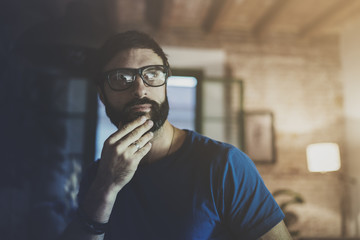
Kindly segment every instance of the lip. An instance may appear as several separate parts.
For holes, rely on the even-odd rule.
[[[135,105],[130,108],[131,111],[140,112],[150,112],[151,110],[151,104],[138,104],[140,105]]]

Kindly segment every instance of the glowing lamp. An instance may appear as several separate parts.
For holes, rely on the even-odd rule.
[[[307,156],[307,164],[309,172],[326,172],[335,171],[339,170],[341,166],[339,146],[335,143],[318,143],[314,144],[309,144],[306,150]]]

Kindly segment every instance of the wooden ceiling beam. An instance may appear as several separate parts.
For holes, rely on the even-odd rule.
[[[210,5],[207,15],[204,19],[204,21],[202,25],[203,30],[207,33],[208,33],[212,32],[217,24],[220,20],[220,16],[223,10],[225,5],[229,3],[230,0],[212,0],[212,2]]]
[[[301,29],[298,34],[299,38],[308,38],[319,32],[325,27],[327,23],[341,14],[342,15],[346,14],[351,12],[355,6],[355,5],[359,5],[359,1],[357,0],[346,0],[348,1],[339,0],[339,1],[326,11]]]
[[[159,30],[161,28],[164,14],[165,10],[165,0],[146,0],[146,18],[149,23],[155,30]]]
[[[277,0],[277,1],[272,4],[272,5],[262,17],[255,23],[252,31],[253,33],[253,35],[258,36],[262,35],[271,25],[277,15],[285,8],[287,3],[289,3],[289,0]]]

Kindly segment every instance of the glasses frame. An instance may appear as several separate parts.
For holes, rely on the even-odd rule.
[[[165,65],[149,65],[139,68],[121,68],[113,69],[109,71],[103,73],[103,75],[109,86],[113,91],[123,91],[128,89],[132,87],[136,79],[136,76],[139,75],[142,80],[147,86],[154,87],[160,87],[166,84],[169,76],[169,67]],[[110,73],[118,71],[119,70],[123,70],[127,71],[132,72],[132,80],[128,87],[125,88],[120,90],[119,89],[115,89],[111,86],[109,76]],[[160,85],[154,85],[150,84],[143,78],[143,74],[142,74],[145,69],[146,69],[150,67],[163,67],[165,71],[165,82]]]

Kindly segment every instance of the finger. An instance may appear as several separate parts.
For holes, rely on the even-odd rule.
[[[138,151],[142,148],[153,138],[153,134],[152,132],[148,132],[148,133],[144,135],[132,144],[129,147],[132,154],[133,154]]]
[[[119,144],[123,145],[123,146],[127,147],[134,143],[134,142],[139,140],[144,134],[150,130],[153,125],[153,121],[151,120],[147,120],[144,124],[138,127],[132,131],[127,135],[120,140]]]
[[[139,161],[140,162],[151,149],[152,145],[151,142],[146,143],[141,149],[139,149],[135,154],[134,152],[135,159],[133,160],[136,160],[138,165]]]
[[[108,138],[108,140],[109,144],[113,144],[115,143],[122,138],[127,135],[136,128],[140,126],[146,122],[147,118],[145,116],[141,116],[143,117],[138,118],[132,122],[120,127],[121,124],[119,124],[119,129]]]

